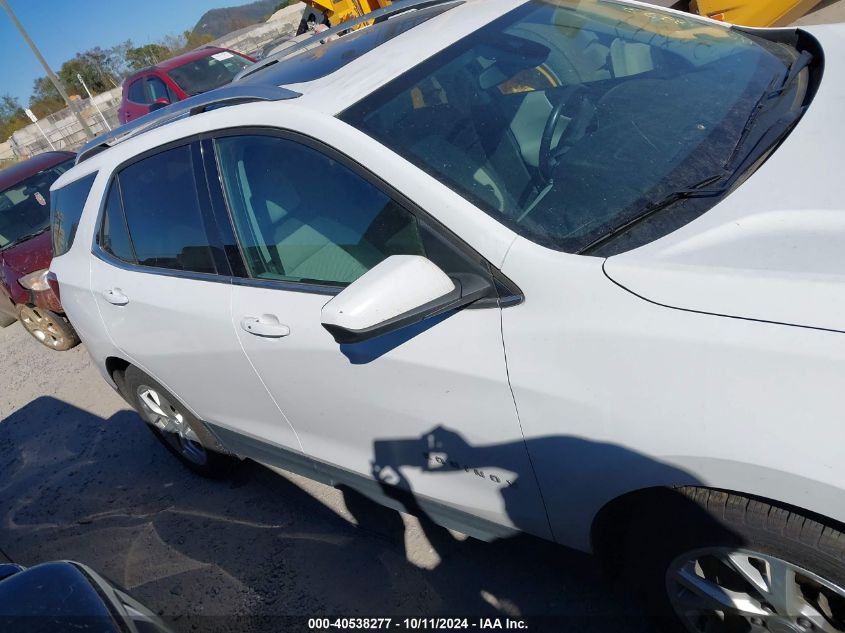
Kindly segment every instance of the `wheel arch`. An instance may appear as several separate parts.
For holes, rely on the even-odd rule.
[[[845,522],[802,505],[786,502],[773,497],[736,490],[703,485],[656,486],[629,491],[607,502],[594,517],[590,529],[590,538],[592,549],[603,571],[613,577],[619,570],[624,559],[628,531],[636,517],[643,513],[664,513],[668,515],[676,511],[680,504],[697,506],[700,511],[707,511],[706,499],[716,493],[721,497],[738,496],[753,502],[758,502],[786,512],[797,514],[845,533]]]
[[[132,404],[125,392],[123,379],[123,375],[131,363],[125,359],[115,356],[110,356],[105,359],[105,368],[107,376],[111,379],[119,394],[130,404]]]

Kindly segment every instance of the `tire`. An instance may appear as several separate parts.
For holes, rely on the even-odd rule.
[[[795,511],[739,495],[701,488],[681,488],[638,508],[638,513],[627,533],[624,577],[644,598],[663,631],[734,632],[734,631],[796,633],[845,631],[845,536],[838,525],[824,523]]]
[[[48,310],[38,307],[21,304],[17,309],[17,317],[26,331],[44,346],[56,351],[66,351],[81,343],[78,335],[73,327],[65,317]]]
[[[209,478],[218,479],[228,477],[240,460],[230,455],[203,423],[198,419],[176,398],[156,381],[136,367],[130,365],[116,382],[123,390],[124,397],[130,402],[153,433],[186,467],[196,473]]]

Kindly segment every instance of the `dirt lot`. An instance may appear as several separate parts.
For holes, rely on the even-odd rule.
[[[566,617],[564,631],[635,631],[644,629],[635,609],[598,581],[588,559],[527,537],[490,544],[464,538],[379,507],[363,499],[290,475],[284,476],[248,462],[231,482],[212,482],[193,475],[176,462],[96,372],[83,346],[62,354],[42,348],[16,324],[0,331],[0,549],[15,561],[27,565],[55,559],[75,559],[89,564],[170,620],[177,631],[278,631],[299,629],[281,616],[370,615],[554,615]],[[541,630],[561,630],[561,620],[540,625]]]

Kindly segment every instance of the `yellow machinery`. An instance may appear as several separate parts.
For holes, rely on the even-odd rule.
[[[739,25],[759,27],[788,25],[811,10],[821,0],[691,0],[689,11],[719,20]]]
[[[391,4],[391,0],[304,0],[306,4],[323,13],[328,20],[331,26],[336,26],[348,20],[356,18]]]

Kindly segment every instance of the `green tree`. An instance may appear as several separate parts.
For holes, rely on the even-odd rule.
[[[146,45],[127,49],[125,53],[125,59],[126,65],[129,71],[135,71],[148,66],[153,65],[171,57],[172,53],[169,47],[161,44],[146,44]]]
[[[26,116],[20,104],[17,99],[8,94],[0,95],[0,140],[5,141],[15,131],[29,124],[29,120]]]
[[[40,119],[65,107],[65,103],[61,96],[52,83],[47,77],[39,77],[34,81],[32,93],[29,105],[30,108]]]

